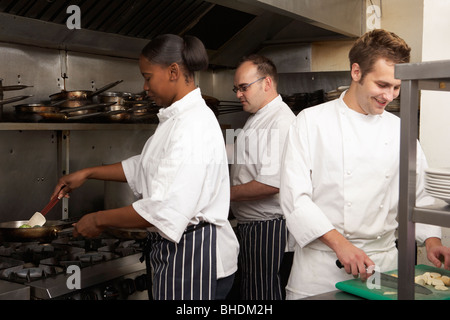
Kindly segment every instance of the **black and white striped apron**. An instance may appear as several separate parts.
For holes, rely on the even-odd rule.
[[[149,233],[147,249],[145,253],[147,265],[147,272],[150,277],[151,274],[152,292],[152,296],[154,300],[210,300],[215,298],[215,293],[217,281],[216,262],[216,226],[208,223],[203,223],[187,228],[178,244],[163,238],[157,233]]]
[[[280,268],[284,255],[287,242],[287,232],[285,218],[280,218],[271,220],[237,224],[237,234],[240,245],[239,261],[240,265],[240,290],[241,298],[247,300],[280,300],[283,298],[281,281],[280,276]]]

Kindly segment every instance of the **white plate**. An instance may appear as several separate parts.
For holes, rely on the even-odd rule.
[[[426,173],[425,177],[432,178],[432,179],[436,179],[444,181],[450,181],[450,176],[442,175],[427,173]]]
[[[446,196],[450,197],[450,190],[434,189],[436,188],[425,187],[425,190],[428,192],[432,192],[438,194],[442,196]]]
[[[432,196],[438,199],[444,200],[446,202],[450,204],[450,197],[448,196],[442,196],[433,192],[427,191],[427,193],[428,193]]]
[[[450,192],[450,186],[446,185],[435,184],[427,183],[426,185],[425,183],[425,188],[436,189],[436,191],[449,192]]]
[[[450,186],[450,181],[448,180],[438,179],[426,176],[425,178],[425,182],[428,183],[438,184],[442,185],[446,185]]]
[[[425,186],[425,190],[430,191],[436,193],[437,193],[442,196],[446,196],[450,197],[450,191],[446,190],[438,189]]]
[[[432,192],[439,195],[444,196],[448,196],[450,199],[450,192],[448,191],[436,189],[428,187],[425,187],[425,190],[429,191],[427,192]]]
[[[442,199],[442,198],[449,199],[450,201],[450,194],[443,193],[425,189],[427,193],[433,196],[438,197]]]
[[[446,167],[448,168],[427,168],[425,171],[426,173],[436,175],[445,176],[449,176],[450,178],[450,168]]]

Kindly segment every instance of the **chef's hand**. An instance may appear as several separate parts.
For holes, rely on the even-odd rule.
[[[428,260],[432,263],[438,268],[440,268],[443,261],[445,269],[450,270],[450,248],[443,246],[441,240],[433,237],[434,238],[428,238],[425,242],[427,252],[427,256]]]
[[[343,266],[345,270],[348,274],[352,274],[355,278],[359,276],[362,281],[365,281],[372,275],[367,272],[367,268],[370,266],[374,266],[375,264],[362,250],[352,245],[341,251],[336,252],[337,257]]]
[[[364,251],[358,248],[351,243],[335,229],[330,231],[319,239],[329,246],[336,254],[338,259],[344,267],[345,271],[349,274],[352,274],[355,278],[359,276],[362,281],[366,280],[372,275],[367,272],[367,267],[375,265],[375,263],[366,255]]]
[[[75,189],[79,187],[88,179],[88,175],[87,171],[83,169],[70,174],[64,176],[60,178],[57,184],[51,197],[52,199],[57,194],[59,199],[64,197],[69,198],[68,193]]]
[[[97,225],[96,218],[96,214],[98,213],[89,213],[91,214],[84,215],[78,222],[73,224],[74,227],[73,234],[74,237],[81,236],[79,235],[89,238],[93,238],[98,236],[103,232],[103,228],[101,228]]]

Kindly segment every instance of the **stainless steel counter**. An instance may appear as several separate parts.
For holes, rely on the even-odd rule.
[[[120,277],[141,271],[145,271],[146,267],[145,263],[140,262],[141,253],[137,253],[135,254],[97,264],[81,269],[81,289],[85,289],[90,287],[108,282]],[[65,295],[73,293],[73,289],[68,288],[67,283],[68,274],[60,274],[55,277],[51,277],[46,279],[34,281],[29,284],[33,298],[40,299],[50,299],[59,298]]]
[[[0,300],[30,300],[30,289],[29,287],[24,285],[6,281],[2,280],[0,280]]]

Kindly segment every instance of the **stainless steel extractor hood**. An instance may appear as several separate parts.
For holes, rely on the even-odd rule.
[[[319,40],[344,39],[360,36],[363,0],[212,0],[208,1],[194,0],[63,0],[0,0],[0,42],[7,42],[124,57],[136,58],[144,45],[158,34],[168,33],[197,35],[209,50],[211,67],[233,67],[241,56],[258,50],[265,46],[283,43],[306,43]],[[77,5],[80,9],[81,29],[69,29],[66,24],[70,15],[66,9],[71,5]]]

